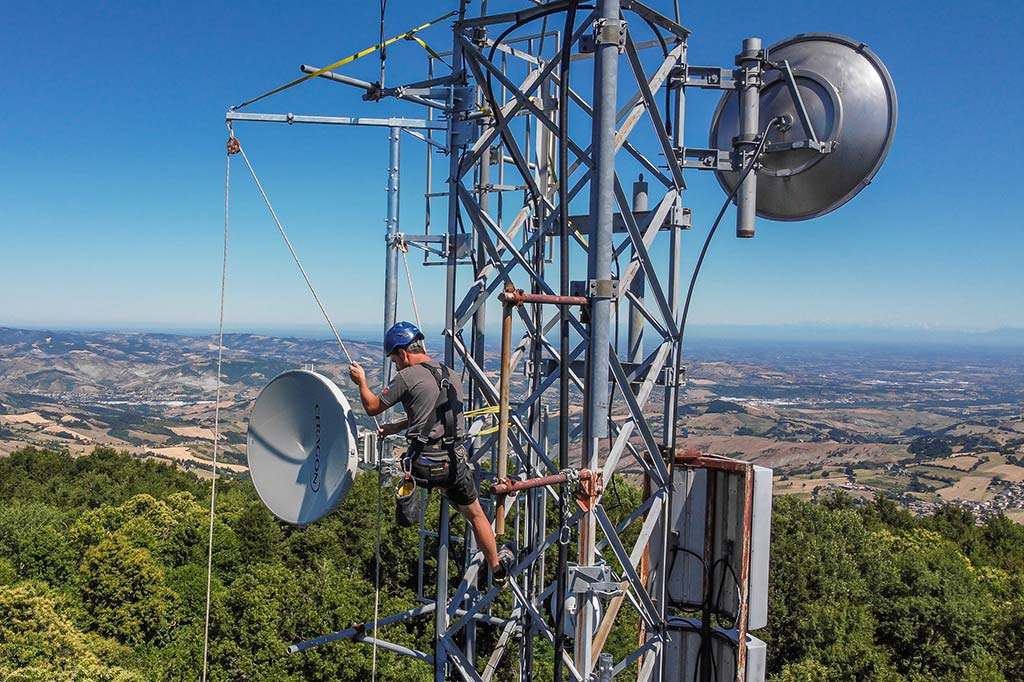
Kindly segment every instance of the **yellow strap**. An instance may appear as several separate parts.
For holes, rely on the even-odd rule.
[[[440,54],[435,51],[424,41],[420,38],[414,35],[409,35],[407,39],[411,40],[417,43],[432,57],[447,65],[447,63]]]
[[[444,20],[458,13],[457,11],[452,11],[427,23],[388,40],[383,43],[374,45],[325,67],[261,95],[238,105],[233,109],[237,110],[262,99],[319,76],[329,71],[349,63],[403,39],[413,39],[414,34],[434,24]],[[426,48],[429,52],[434,53],[430,49]]]
[[[474,410],[466,411],[464,414],[465,417],[473,417],[482,415],[487,414],[496,414],[500,412],[499,406],[486,406],[488,407],[479,408]]]
[[[464,412],[464,416],[468,418],[490,414],[496,414],[500,413],[500,406],[488,406]],[[499,428],[498,425],[481,430],[475,434],[478,437],[492,434],[498,432]],[[511,428],[515,428],[515,424],[510,424]]]

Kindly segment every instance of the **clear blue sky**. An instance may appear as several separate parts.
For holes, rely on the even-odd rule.
[[[237,4],[203,1],[172,3],[6,3],[0,54],[0,283],[0,325],[148,328],[210,328],[216,326],[224,200],[224,113],[227,107],[299,76],[298,64],[325,65],[376,41],[378,2]],[[735,240],[728,216],[702,273],[691,318],[693,324],[837,324],[985,329],[1024,326],[1024,223],[1016,207],[1022,181],[1020,120],[1024,101],[1016,84],[1024,11],[1017,2],[825,2],[782,0],[769,4],[749,2],[684,3],[683,23],[692,29],[691,63],[728,66],[743,37],[758,34],[768,44],[800,32],[835,32],[864,41],[884,60],[897,86],[900,118],[894,146],[873,184],[845,207],[805,224],[759,221],[756,240]],[[235,127],[324,300],[343,330],[380,324],[387,145],[385,130],[249,124]],[[241,163],[234,163],[227,323],[234,328],[318,325],[318,313]],[[350,88],[317,80],[254,106],[255,111],[345,115],[419,115],[415,106],[390,102],[367,104]],[[712,177],[691,175],[687,204],[694,208],[695,229],[685,237],[685,251],[695,253],[723,197]],[[456,4],[391,1],[387,33],[393,35]],[[389,51],[389,82],[421,76],[422,50],[405,41]],[[695,93],[688,111],[687,142],[703,146],[715,97]],[[421,307],[430,321],[439,321],[440,270],[414,269]],[[403,230],[419,232],[421,186],[408,180],[403,198]],[[343,72],[375,80],[378,62],[370,56]],[[450,33],[442,25],[422,35],[439,50],[450,46]],[[424,157],[421,145],[405,137],[403,150],[414,170]],[[671,15],[670,2],[652,4]]]

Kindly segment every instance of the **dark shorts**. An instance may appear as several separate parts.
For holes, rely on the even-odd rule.
[[[470,505],[478,499],[473,467],[468,463],[468,456],[462,444],[456,446],[455,466],[445,482],[436,486],[442,490],[443,494],[457,505],[462,506]],[[423,455],[431,458],[438,457],[440,453],[424,451]]]

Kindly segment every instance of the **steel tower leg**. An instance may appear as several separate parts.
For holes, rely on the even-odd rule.
[[[435,630],[434,673],[435,682],[444,682],[446,674],[447,660],[447,652],[445,646],[445,639],[448,626],[447,610],[448,584],[448,563],[450,528],[450,512],[447,498],[441,495],[440,504],[440,517],[438,533],[438,545],[436,587]]]
[[[487,306],[485,301],[479,307],[473,317],[470,330],[471,336],[471,350],[474,361],[481,367],[485,367],[485,335]],[[490,216],[490,194],[489,187],[491,183],[490,152],[485,152],[478,164],[478,174],[479,190],[477,198],[481,211]],[[471,409],[483,408],[486,404],[485,395],[475,380],[471,378],[466,397]],[[467,658],[471,665],[475,664],[476,656],[476,623],[472,622],[466,625],[465,646]],[[469,562],[478,550],[477,537],[467,529],[465,536],[465,549],[463,566],[468,569]],[[469,246],[475,251],[477,268],[487,261],[486,249],[479,236],[474,229],[473,234],[474,243]],[[486,584],[486,571],[479,574],[478,583]],[[477,282],[480,272],[475,267],[471,281]],[[471,450],[470,455],[475,454],[475,450]]]
[[[608,435],[608,414],[610,391],[608,376],[610,344],[612,282],[611,277],[613,220],[615,188],[615,139],[619,45],[624,29],[620,16],[619,0],[600,0],[595,25],[595,51],[593,132],[592,136],[593,170],[590,191],[590,213],[592,229],[589,242],[588,276],[591,299],[591,314],[587,385],[589,389],[585,402],[586,425],[582,466],[597,471],[599,442]],[[592,670],[593,606],[589,598],[584,598],[578,615],[576,636],[575,665],[582,675],[588,676]],[[581,566],[594,565],[595,551],[596,517],[593,511],[588,511],[580,522],[579,561]]]
[[[473,102],[459,101],[466,96],[465,89],[456,85],[451,90],[451,110],[448,132],[449,157],[446,286],[445,323],[445,343],[444,364],[452,368],[455,364],[455,323],[457,254],[456,249],[457,227],[460,209],[458,191],[460,179],[461,150],[466,146],[466,123],[463,119],[465,108]],[[448,657],[446,646],[448,624],[448,558],[450,531],[450,506],[446,497],[441,496],[436,581],[435,644],[434,672],[435,682],[444,682]],[[455,41],[453,46],[452,65],[454,73],[459,73],[463,67],[462,50],[459,42]],[[465,0],[462,1],[459,19],[465,16]]]
[[[655,544],[659,549],[658,555],[652,558],[649,580],[649,590],[658,607],[659,615],[664,618],[666,611],[667,551],[671,524],[672,486],[670,479],[665,503],[661,509],[659,526],[656,531],[659,542]],[[678,436],[678,409],[682,378],[681,373],[683,349],[681,337],[673,345],[668,365],[672,370],[665,392],[662,445],[667,452],[671,452]],[[668,290],[669,302],[673,317],[678,321],[681,315],[680,298],[681,228],[673,226],[670,235]],[[685,115],[686,94],[684,87],[677,87],[675,94],[674,122],[672,130],[672,147],[682,153],[684,149]],[[666,677],[663,654],[652,674],[652,682],[659,682]],[[684,41],[677,65],[685,67],[687,61],[687,47]],[[676,201],[679,215],[683,213],[683,188],[679,187]],[[651,456],[660,456],[659,452]]]

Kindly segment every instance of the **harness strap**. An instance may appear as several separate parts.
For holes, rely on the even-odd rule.
[[[429,437],[435,426],[439,422],[443,423],[444,429],[442,439],[445,449],[453,453],[458,439],[457,430],[458,419],[462,418],[463,412],[462,403],[451,380],[451,373],[448,367],[441,365],[437,367],[424,363],[423,365],[430,373],[437,383],[439,392],[433,413],[434,417],[432,421],[422,429],[420,434],[414,441],[412,447],[414,457],[418,456],[430,441]]]

